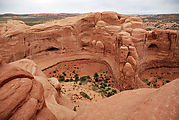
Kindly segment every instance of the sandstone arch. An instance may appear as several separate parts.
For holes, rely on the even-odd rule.
[[[55,51],[59,50],[59,48],[53,47],[49,47],[51,48],[48,48],[44,51]]]
[[[152,45],[151,43],[148,47],[148,49],[158,49],[158,46],[157,45],[152,43]]]

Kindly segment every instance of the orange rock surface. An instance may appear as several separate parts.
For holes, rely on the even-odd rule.
[[[170,119],[175,120],[179,119],[178,113],[179,87],[178,73],[179,63],[179,31],[156,29],[150,32],[146,31],[141,19],[133,15],[122,15],[115,12],[98,12],[96,13],[89,13],[78,16],[63,19],[32,26],[25,25],[22,21],[10,20],[5,24],[0,24],[0,91],[1,95],[0,100],[0,119],[47,119],[70,120],[75,119],[79,120],[90,119],[98,119],[105,120],[116,119],[125,120],[129,119],[136,120],[148,120],[153,119],[166,120]],[[109,98],[104,99],[94,103],[79,102],[82,106],[78,112],[72,110],[74,104],[68,97],[61,94],[61,86],[56,78],[49,78],[42,72],[51,68],[62,62],[72,62],[81,60],[92,61],[98,63],[103,63],[104,67],[108,68],[114,80],[115,88],[126,91],[117,94]],[[100,65],[94,64],[94,69],[98,69]],[[169,79],[164,81],[163,76]],[[91,72],[86,69],[86,73]],[[155,87],[156,89],[146,87]],[[160,83],[156,85],[157,81]]]

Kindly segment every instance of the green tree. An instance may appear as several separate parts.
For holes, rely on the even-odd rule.
[[[79,77],[78,74],[76,74],[74,75],[75,79],[75,82],[79,81]]]
[[[97,72],[94,74],[94,78],[100,77],[99,76]]]
[[[65,81],[65,77],[61,75],[59,75],[59,77],[58,81],[61,82]]]
[[[66,73],[64,72],[61,73],[65,76],[66,76]]]
[[[113,89],[112,91],[115,95],[117,92],[117,91]]]

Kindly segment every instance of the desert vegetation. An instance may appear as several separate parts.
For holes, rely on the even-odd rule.
[[[112,76],[112,75],[108,70],[101,72],[98,71],[88,75],[82,75],[81,72],[80,63],[61,63],[56,66],[57,67],[52,68],[49,70],[45,71],[45,72],[49,78],[53,77],[57,78],[60,83],[61,85],[62,83],[62,94],[66,94],[70,93],[76,94],[84,98],[84,100],[96,101],[99,99],[106,98],[104,97],[109,97],[121,91],[116,88],[115,87],[114,82]]]
[[[175,30],[179,30],[179,14],[159,14],[157,15],[138,15],[143,21],[147,31],[150,31],[154,29],[154,28],[167,29]]]
[[[70,17],[75,16],[80,14],[72,14],[62,13],[60,14],[0,14],[0,23],[5,23],[8,19],[19,20],[23,21],[26,24],[31,26],[33,25],[40,24],[50,21],[56,20],[63,19],[67,17]]]
[[[153,69],[145,71],[141,76],[142,81],[148,85],[149,86],[153,88],[158,88],[166,84],[179,77],[178,69],[176,67],[175,69],[173,68],[169,69],[171,68],[160,68],[159,70],[157,69]]]

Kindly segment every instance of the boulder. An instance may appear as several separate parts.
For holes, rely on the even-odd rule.
[[[131,64],[130,63],[126,63],[124,66],[123,71],[124,76],[129,77],[134,76],[134,72],[135,73]]]
[[[104,45],[101,41],[97,41],[96,44],[96,48],[102,50],[104,50]]]
[[[120,62],[125,62],[127,58],[128,54],[129,51],[127,46],[121,46],[120,49]]]
[[[28,120],[35,119],[41,110],[43,110],[46,106],[44,98],[44,93],[43,95],[44,90],[41,83],[35,80],[33,76],[28,72],[24,71],[24,70],[14,66],[5,64],[0,67],[0,95],[1,93],[0,100],[0,119],[2,120],[11,119],[9,120],[20,119],[24,119]],[[47,111],[47,114],[49,114],[49,120],[55,120],[56,118],[51,111]],[[41,116],[41,118],[45,119],[45,117]]]
[[[56,89],[58,93],[61,93],[61,86],[58,80],[59,79],[52,77],[54,78],[48,78],[49,83]]]
[[[96,46],[96,40],[93,40],[92,42],[92,46]]]
[[[132,67],[136,69],[137,64],[135,59],[131,56],[128,56],[127,60],[132,66]]]

